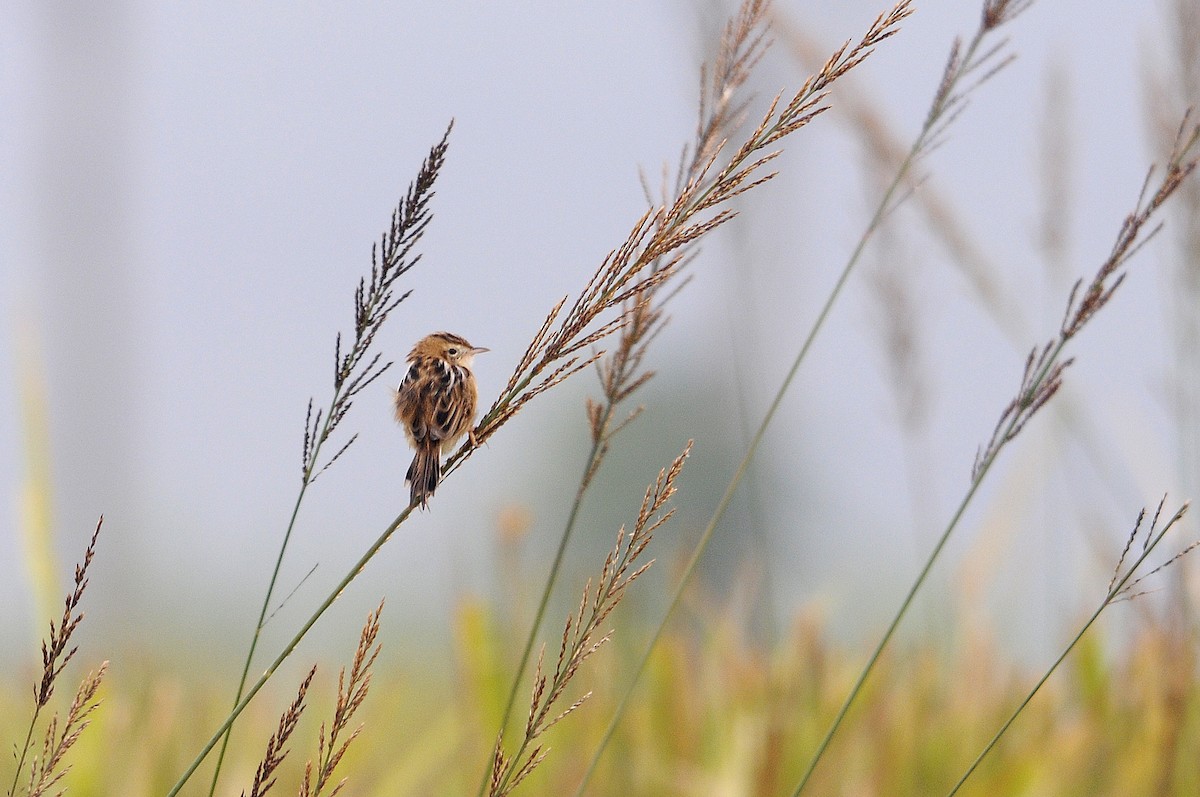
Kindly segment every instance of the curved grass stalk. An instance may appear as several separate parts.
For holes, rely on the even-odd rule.
[[[634,297],[626,311],[628,322],[621,330],[619,343],[612,356],[599,363],[597,369],[604,397],[603,403],[589,400],[587,406],[592,438],[592,443],[569,514],[547,577],[534,619],[531,624],[519,662],[516,667],[498,730],[501,735],[505,732],[515,706],[516,698],[552,593],[557,582],[564,556],[577,524],[583,500],[606,456],[613,438],[640,414],[641,408],[636,408],[625,420],[613,426],[613,417],[618,406],[626,401],[653,377],[653,371],[642,371],[642,364],[649,345],[666,321],[661,306],[679,290],[672,291],[657,304],[653,303],[662,282],[649,287],[646,295]],[[491,779],[496,760],[494,755],[489,762],[476,794],[482,796]],[[656,271],[661,263],[651,268]]]
[[[181,775],[166,796],[175,797],[209,754],[228,733],[239,716],[321,617],[332,605],[419,504],[411,502],[408,507],[398,515],[352,567],[255,682],[246,689],[244,694],[209,740]]]
[[[37,779],[46,789],[63,776],[61,769],[56,776],[54,771],[61,762],[62,755],[75,743],[67,727],[56,740],[53,733],[58,718],[51,720],[41,760],[37,757],[33,737],[43,709],[49,704],[63,670],[79,649],[71,644],[72,636],[85,616],[78,609],[89,582],[88,572],[94,558],[97,542],[105,519],[101,515],[80,563],[75,568],[73,586],[63,603],[63,612],[57,626],[53,620],[49,621],[50,635],[41,642],[41,649],[43,666],[41,676],[33,689],[34,707],[24,742],[19,751],[14,743],[12,752],[15,765],[11,787],[4,793],[9,797],[17,797],[17,789],[32,750],[33,756],[31,777],[40,774]],[[92,701],[109,662],[104,662],[95,674],[89,674],[80,687],[67,719],[67,726],[77,727],[80,732],[87,725],[86,718],[97,705]],[[52,757],[50,748],[57,748]],[[52,779],[48,785],[45,781],[46,777]]]
[[[519,663],[516,668],[500,723],[501,732],[506,727],[511,716],[524,672],[530,659],[534,645],[560,571],[565,552],[576,526],[583,499],[602,457],[602,440],[598,438],[593,441],[584,472],[551,565],[538,606],[523,648]],[[489,762],[476,794],[483,796],[492,775],[494,757]],[[602,419],[605,425],[611,417],[612,409],[610,404]]]
[[[245,693],[245,689],[253,659],[257,649],[285,555],[298,517],[300,508],[308,489],[312,482],[314,465],[322,444],[328,435],[329,420],[333,415],[332,410],[338,401],[336,393],[329,412],[325,413],[325,424],[314,446],[313,457],[304,472],[302,484],[293,507],[278,554],[244,662],[234,702],[235,710]],[[221,744],[209,788],[209,797],[214,797],[230,738],[229,729],[222,733]]]
[[[629,325],[628,312],[604,323],[600,317],[607,311],[646,295],[677,273],[685,255],[680,252],[736,214],[726,206],[730,200],[772,179],[775,174],[761,171],[779,152],[761,152],[802,127],[826,109],[822,104],[831,83],[869,57],[876,45],[895,33],[900,22],[911,13],[911,0],[900,0],[889,13],[881,14],[857,45],[844,44],[790,100],[778,95],[759,124],[720,171],[712,174],[721,146],[693,152],[694,178],[682,183],[674,200],[642,216],[625,242],[608,256],[569,308],[565,299],[552,309],[518,363],[509,383],[475,429],[475,434],[443,466],[443,476],[455,471],[474,451],[532,399],[596,361],[603,353],[586,356],[579,353]],[[212,738],[169,793],[175,795],[283,661],[412,510],[411,504],[383,533],[240,700]],[[749,46],[742,54],[732,53],[729,67],[736,72],[748,72],[761,50],[764,34],[756,32],[765,11],[764,0],[747,0],[735,22]],[[306,429],[306,457],[309,452],[310,433],[316,435],[319,419]],[[382,371],[372,371],[377,360],[369,361],[364,371],[373,379]],[[345,404],[329,414],[335,424],[344,414]],[[364,385],[352,378],[347,398]],[[359,312],[357,342],[363,330],[363,313]],[[362,286],[356,298],[362,308]]]
[[[1152,217],[1197,167],[1197,159],[1189,159],[1192,149],[1200,139],[1200,125],[1190,127],[1185,115],[1161,181],[1152,193],[1147,195],[1154,169],[1148,172],[1134,209],[1124,220],[1110,254],[1081,293],[1082,279],[1071,290],[1058,336],[1041,348],[1029,352],[1021,385],[1016,396],[1002,413],[990,440],[977,456],[972,473],[971,484],[957,510],[936,544],[883,636],[872,653],[792,794],[797,797],[803,790],[882,652],[887,645],[952,533],[1001,450],[1017,436],[1036,412],[1058,392],[1064,371],[1072,361],[1059,359],[1066,346],[1107,303],[1124,279],[1126,273],[1119,271],[1160,228],[1142,234]]]
[[[582,795],[626,710],[632,695],[655,647],[682,597],[684,590],[743,479],[755,454],[784,398],[838,297],[854,266],[860,258],[869,237],[882,221],[884,205],[902,182],[904,174],[900,173],[896,178],[876,213],[875,217],[839,277],[821,309],[800,350],[775,395],[704,530],[680,578],[668,607],[634,670],[633,677],[593,755],[575,794]]]
[[[332,457],[322,463],[320,455],[323,446],[349,410],[356,395],[386,372],[392,363],[380,364],[380,355],[367,356],[378,332],[389,315],[409,294],[394,295],[395,282],[419,261],[420,255],[412,255],[413,248],[424,232],[431,218],[429,203],[433,195],[432,189],[444,160],[453,123],[451,122],[439,143],[434,145],[405,196],[393,213],[389,230],[385,232],[377,248],[373,247],[370,280],[361,279],[355,294],[355,325],[353,342],[349,350],[343,355],[339,333],[335,350],[334,391],[328,407],[314,414],[310,399],[305,425],[301,484],[276,559],[244,663],[234,701],[234,711],[241,704],[252,663],[260,641],[285,557],[304,499],[312,483],[349,448],[357,436],[352,436]],[[221,744],[208,793],[212,797],[215,793],[229,742],[228,727],[222,734]]]
[[[956,528],[1003,445],[993,449],[990,455],[977,466],[977,473],[955,512],[929,555],[884,633],[872,652],[811,759],[804,773],[792,793],[792,797],[798,797],[805,788],[833,738],[862,689],[866,681],[914,600],[951,535]],[[1019,421],[1014,414],[1004,432],[1004,439],[1009,440]]]
[[[632,679],[594,753],[575,793],[577,797],[583,793],[626,710],[633,692],[666,625],[681,600],[683,592],[742,481],[765,434],[801,366],[871,238],[885,218],[898,191],[908,174],[920,150],[920,146],[915,145],[887,189],[873,216],[823,304],[798,353],[771,402],[698,542],[682,574],[666,611],[636,667]],[[937,120],[932,119],[926,123],[925,136],[931,131]]]
[[[898,190],[917,159],[935,146],[959,112],[967,93],[1008,64],[1012,57],[996,60],[1001,48],[979,49],[989,34],[1027,9],[1032,0],[986,0],[980,27],[964,51],[956,43],[922,129],[901,164],[816,319],[795,361],[782,383],[685,568],[664,618],[654,633],[575,794],[582,794],[628,705],[631,696],[668,619],[672,615],[695,568],[723,516],[763,436],[810,347],[871,237],[891,210]],[[988,448],[977,459],[972,476],[972,484],[842,706],[792,795],[800,795],[874,666],[892,636],[1001,449],[1020,431],[1031,416],[1057,391],[1065,364],[1057,360],[1067,340],[1102,306],[1120,281],[1106,287],[1103,282],[1134,252],[1138,230],[1161,201],[1175,189],[1170,174],[1152,201],[1143,208],[1141,199],[1133,217],[1138,221],[1125,227],[1112,254],[1083,297],[1069,326],[1066,320],[1059,340],[1045,347],[1039,356],[1030,355],[1019,395],[1002,416]],[[1172,167],[1178,170],[1178,160],[1191,144],[1181,147],[1178,140]],[[985,68],[974,84],[962,89],[963,80]],[[1073,293],[1067,315],[1074,306]]]
[[[1115,576],[1103,600],[1048,669],[1034,685],[1009,717],[984,747],[948,793],[948,797],[953,797],[960,789],[1017,718],[1072,651],[1106,608],[1121,599],[1136,597],[1128,594],[1128,588],[1141,579],[1132,580],[1135,573],[1162,540],[1166,533],[1185,515],[1190,505],[1185,503],[1156,535],[1153,522],[1142,551],[1121,577]],[[1128,541],[1132,543],[1140,528],[1144,515],[1144,509]],[[1196,548],[1194,543],[1167,563],[1168,565]],[[1162,569],[1164,565],[1147,574],[1144,578]],[[1159,505],[1160,513],[1166,496]]]
[[[577,612],[567,616],[554,669],[545,668],[544,647],[538,658],[528,716],[520,743],[511,755],[504,753],[503,732],[498,735],[493,755],[489,797],[507,797],[544,759],[550,750],[538,739],[554,725],[580,707],[591,697],[588,691],[560,712],[554,707],[563,700],[566,685],[578,674],[581,665],[611,638],[612,630],[602,634],[600,627],[623,598],[629,586],[652,565],[653,560],[643,562],[643,556],[654,535],[675,513],[665,508],[675,492],[675,483],[693,446],[690,440],[684,450],[646,489],[636,521],[628,534],[622,526],[598,576],[587,581]]]
[[[627,295],[635,306],[619,318],[622,342],[611,368],[629,378],[628,386],[619,378],[616,385],[606,384],[606,403],[589,408],[593,435],[593,445],[514,677],[501,721],[501,731],[507,725],[540,626],[587,489],[606,452],[609,437],[625,425],[608,430],[616,404],[642,385],[649,375],[635,376],[637,362],[657,323],[658,309],[648,307],[657,289],[678,273],[685,259],[674,250],[687,247],[734,214],[722,209],[710,220],[687,227],[695,213],[718,206],[772,178],[773,173],[757,178],[754,174],[778,153],[756,156],[758,152],[801,127],[826,108],[820,105],[831,83],[870,55],[874,46],[895,33],[899,23],[911,13],[909,0],[898,2],[889,13],[881,14],[856,46],[842,45],[781,109],[778,95],[756,129],[715,176],[709,174],[724,145],[722,135],[740,110],[732,100],[762,53],[768,4],[758,0],[747,0],[725,29],[711,84],[703,76],[697,141],[683,155],[674,196],[638,222],[626,243],[609,257],[563,323],[564,332],[572,327],[572,317],[582,305],[585,314],[591,312],[585,300],[597,285],[593,308],[609,303],[628,278],[615,275],[635,274],[652,262],[650,276]],[[552,311],[521,362],[506,391],[479,424],[483,438],[505,419],[508,405],[520,406],[521,396],[538,372],[537,354],[560,348],[572,351],[578,346],[566,347],[546,333],[560,310]],[[484,794],[495,761],[489,762],[477,793]],[[446,466],[452,471],[462,460],[456,455]],[[626,358],[636,360],[626,374]],[[644,314],[649,318],[643,329],[639,326]],[[561,368],[575,368],[574,359]],[[554,382],[557,370],[545,381]]]

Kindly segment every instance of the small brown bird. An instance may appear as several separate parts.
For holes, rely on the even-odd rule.
[[[395,417],[404,428],[408,441],[417,450],[405,477],[411,486],[411,500],[425,508],[430,497],[434,495],[440,476],[440,455],[449,453],[460,438],[471,430],[477,406],[477,389],[474,375],[470,369],[474,356],[489,350],[473,346],[460,336],[445,332],[437,332],[419,340],[408,356],[409,370],[397,389],[395,400]]]

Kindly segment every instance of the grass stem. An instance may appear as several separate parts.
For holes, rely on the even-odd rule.
[[[175,797],[195,772],[206,757],[228,732],[236,720],[281,665],[288,658],[314,625],[333,604],[347,587],[352,582],[399,527],[409,516],[418,504],[410,503],[378,537],[336,586],[262,674],[247,690],[239,702],[235,705],[221,725],[182,774],[166,796]]]
[[[703,532],[674,592],[669,606],[634,671],[632,679],[593,755],[575,794],[581,795],[594,773],[603,752],[609,743],[628,706],[630,698],[668,621],[673,614],[691,577],[743,479],[754,456],[785,396],[855,267],[860,260],[870,239],[881,224],[892,200],[909,171],[919,146],[915,145],[903,163],[878,205],[872,218],[824,302],[797,355],[779,387]]]
[[[1186,503],[1149,543],[1120,579],[1115,579],[1101,603],[1087,620],[1049,668],[1034,685],[1012,713],[981,751],[948,793],[948,797],[956,795],[963,785],[1039,691],[1054,673],[1104,611],[1114,602],[1138,569],[1170,529],[1183,515],[1187,508]]]
[[[501,732],[505,729],[511,716],[524,672],[529,662],[538,631],[544,618],[551,594],[556,583],[567,546],[575,528],[584,496],[592,481],[592,477],[603,447],[603,438],[596,437],[593,442],[584,472],[553,560],[534,619],[531,624],[519,663],[515,669],[513,679],[499,725]],[[491,778],[494,759],[490,759],[477,793],[482,797]],[[609,403],[604,421],[611,417],[612,407]]]
[[[276,559],[266,594],[263,601],[240,677],[233,707],[235,710],[242,699],[251,666],[260,639],[286,551],[298,517],[300,508],[311,482],[322,444],[328,437],[330,423],[340,396],[336,393],[328,411],[324,415],[325,419],[321,434],[314,440],[312,456],[306,466],[303,479]],[[222,733],[221,744],[209,789],[209,797],[214,796],[230,739],[232,724]]]

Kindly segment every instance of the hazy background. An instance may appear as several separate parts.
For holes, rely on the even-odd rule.
[[[45,390],[58,569],[65,580],[101,512],[107,517],[88,600],[88,632],[107,651],[245,644],[298,486],[305,402],[328,402],[335,331],[350,329],[353,289],[396,202],[451,118],[456,122],[420,264],[401,285],[413,291],[378,341],[387,358],[401,360],[418,336],[445,328],[491,348],[476,370],[489,403],[552,302],[578,288],[644,209],[637,168],[655,174],[693,134],[698,69],[730,4],[673,2],[310,4],[78,4],[5,2],[0,37],[0,368],[6,376],[0,396],[0,660],[28,660],[38,633],[19,531],[27,467],[18,383]],[[1169,56],[1165,3],[1041,1],[1006,30],[1020,59],[982,89],[923,170],[963,220],[1009,304],[1007,338],[912,210],[900,213],[851,280],[713,546],[706,574],[714,602],[744,602],[762,632],[813,604],[852,636],[884,619],[967,487],[972,458],[1017,386],[1025,350],[1055,334],[1070,283],[1101,263],[1156,151],[1147,141],[1147,80]],[[667,565],[696,537],[879,196],[867,153],[836,110],[788,141],[779,179],[743,202],[744,215],[708,243],[651,359],[659,374],[642,397],[649,410],[622,439],[583,525],[575,573],[590,569],[618,524],[634,515],[643,485],[693,437],[697,442],[679,499],[682,520],[661,536]],[[1166,490],[1185,498],[1170,398],[1177,370],[1168,326],[1170,234],[1141,254],[1117,299],[1079,339],[1067,394],[1100,444],[1099,460],[1047,412],[1004,457],[939,571],[927,607],[969,598],[923,614],[926,626],[949,628],[959,610],[1037,655],[1096,601],[1135,512]],[[440,490],[432,511],[405,525],[317,630],[343,647],[381,594],[397,634],[442,641],[458,595],[498,595],[540,585],[587,450],[583,399],[596,385],[587,374],[538,400]],[[319,565],[271,628],[283,638],[408,501],[402,479],[410,456],[388,406],[398,371],[362,394],[342,429],[361,438],[311,492],[284,569],[282,595]],[[979,4],[931,0],[846,83],[908,142],[922,121],[954,35],[975,30]],[[885,1],[779,2],[778,13],[826,50],[864,31]],[[1048,140],[1060,144],[1065,188],[1056,271],[1041,242]],[[807,74],[782,39],[757,73],[754,115],[779,88],[795,89]],[[497,518],[516,507],[532,518],[519,569],[497,568]],[[886,348],[897,307],[907,309],[914,349],[893,362]],[[672,571],[665,566],[643,593],[649,613]]]

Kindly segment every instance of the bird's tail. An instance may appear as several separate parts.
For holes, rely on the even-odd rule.
[[[433,496],[440,477],[439,447],[435,444],[419,446],[405,477],[411,486],[411,500],[414,504],[419,502],[422,508],[426,508],[428,499]]]

